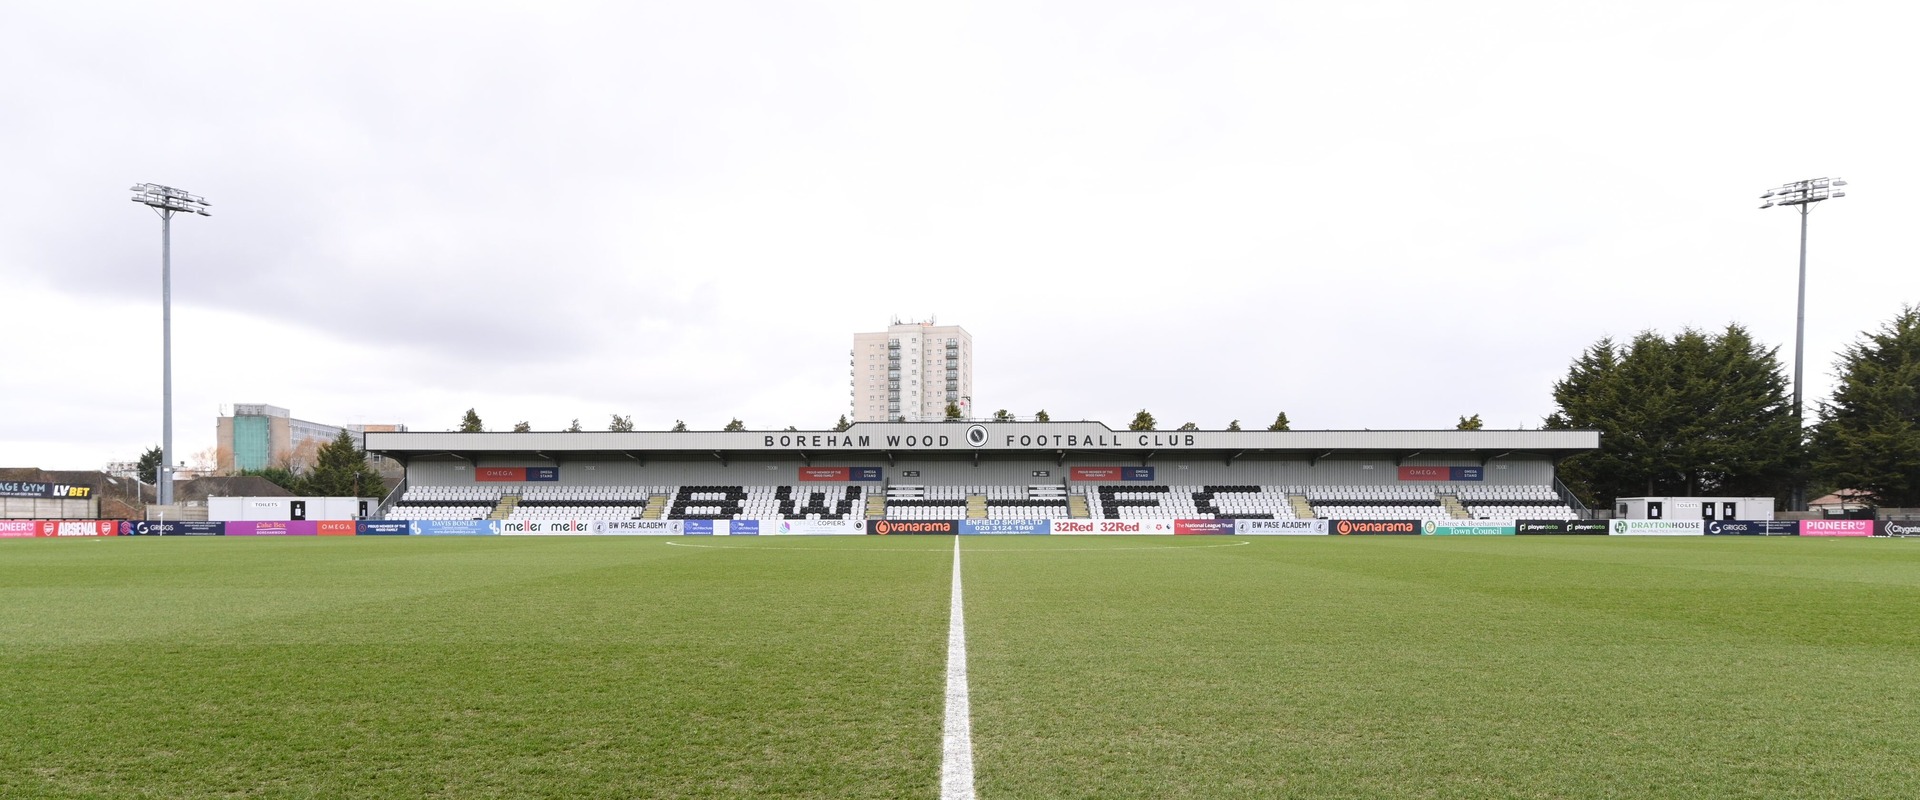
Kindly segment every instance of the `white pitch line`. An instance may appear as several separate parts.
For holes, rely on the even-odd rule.
[[[965,633],[961,574],[960,537],[955,536],[948,649],[945,717],[942,749],[941,800],[973,800],[975,796]]]

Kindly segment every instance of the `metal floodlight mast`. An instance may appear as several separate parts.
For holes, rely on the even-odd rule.
[[[162,220],[163,375],[163,418],[162,457],[156,476],[156,500],[159,505],[170,505],[173,501],[172,479],[174,468],[172,452],[170,295],[170,222],[175,212],[211,216],[205,208],[211,204],[201,197],[170,187],[142,182],[130,188],[135,193],[131,201],[151,207]]]
[[[1818,178],[1790,183],[1764,193],[1761,198],[1764,202],[1761,209],[1777,206],[1797,206],[1801,216],[1793,396],[1795,422],[1804,438],[1803,403],[1804,328],[1806,287],[1807,216],[1814,205],[1825,200],[1844,197],[1846,193],[1838,189],[1847,185],[1846,181],[1840,179]],[[1792,510],[1805,511],[1804,486],[1796,481],[1791,502]]]

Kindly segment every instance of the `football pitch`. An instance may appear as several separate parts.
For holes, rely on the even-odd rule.
[[[1452,797],[1920,797],[1920,542],[1731,537],[1642,539],[1599,537],[961,537],[975,785],[981,798]],[[832,797],[939,797],[954,537],[767,537],[109,539],[0,541],[0,797]]]

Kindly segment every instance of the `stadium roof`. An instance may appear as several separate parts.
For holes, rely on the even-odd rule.
[[[479,432],[367,432],[366,451],[399,459],[442,454],[466,458],[534,457],[550,460],[616,455],[638,458],[683,455],[713,456],[725,460],[762,457],[805,460],[933,455],[1016,456],[1063,458],[1073,455],[1094,455],[1145,461],[1160,455],[1193,454],[1232,459],[1255,454],[1316,460],[1335,456],[1392,458],[1397,461],[1422,455],[1479,460],[1522,455],[1558,459],[1599,448],[1599,431],[1502,431],[1436,430],[1414,431],[1117,431],[1100,422],[958,422],[858,423],[843,431]]]

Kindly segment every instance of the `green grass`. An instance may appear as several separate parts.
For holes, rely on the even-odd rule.
[[[977,777],[982,797],[1918,797],[1920,785],[1920,544],[1880,540],[1368,537],[1243,539],[968,537],[963,540]],[[366,538],[0,540],[0,797],[936,797],[952,538]]]

